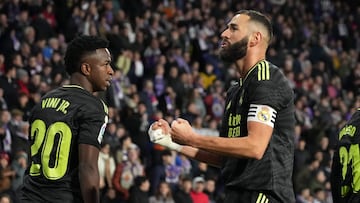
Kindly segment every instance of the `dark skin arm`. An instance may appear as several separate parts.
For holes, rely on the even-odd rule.
[[[85,144],[79,144],[79,178],[81,191],[84,203],[100,203],[99,186],[99,180],[100,182],[98,167],[98,163],[99,149],[94,146]]]

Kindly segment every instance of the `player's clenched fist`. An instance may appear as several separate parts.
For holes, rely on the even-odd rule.
[[[186,145],[191,145],[193,140],[196,139],[194,132],[191,126],[188,121],[180,118],[174,120],[171,125],[171,135],[173,140],[178,143]]]
[[[169,133],[170,131],[170,127],[168,123],[165,120],[161,119],[152,124],[149,128],[148,133],[151,141],[154,143],[167,147],[172,150],[179,151],[181,150],[181,145],[178,144],[173,142]]]

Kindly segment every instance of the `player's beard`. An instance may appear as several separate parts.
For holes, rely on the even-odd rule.
[[[232,63],[244,57],[247,53],[247,46],[249,38],[248,39],[248,36],[237,42],[226,47],[221,49],[219,53],[219,56],[222,61]]]

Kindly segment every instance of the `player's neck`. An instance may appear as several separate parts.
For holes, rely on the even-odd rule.
[[[240,60],[236,62],[236,66],[238,67],[238,70],[240,74],[241,78],[245,78],[250,69],[254,67],[259,61],[265,60],[265,56],[264,58],[259,58],[256,60],[252,61]]]
[[[80,86],[91,93],[93,93],[93,89],[91,85],[89,83],[84,77],[84,76],[79,73],[73,73],[70,78],[70,84],[72,85],[76,85]]]
[[[252,54],[248,52],[246,56],[243,58],[239,60],[235,63],[241,76],[241,78],[245,78],[249,70],[253,67],[260,61],[265,60],[265,54]]]

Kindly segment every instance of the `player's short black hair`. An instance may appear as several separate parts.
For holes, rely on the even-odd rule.
[[[273,37],[273,29],[271,21],[267,16],[257,11],[253,10],[240,10],[236,12],[235,15],[240,14],[246,15],[249,16],[251,21],[255,21],[262,24],[267,29],[269,37],[269,43],[270,43]]]
[[[66,72],[70,75],[80,70],[80,68],[82,61],[83,57],[94,52],[96,50],[102,48],[108,48],[109,44],[109,42],[105,39],[100,37],[94,36],[81,35],[76,37],[68,44],[65,55],[64,60],[66,68]]]

